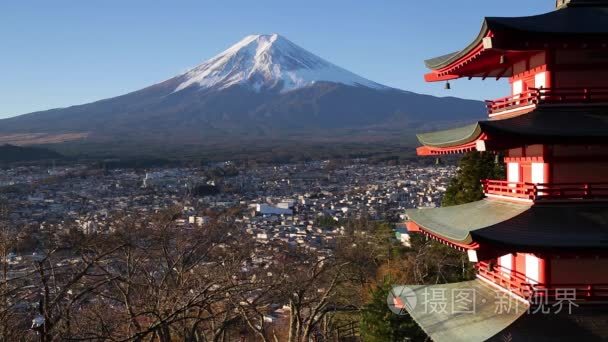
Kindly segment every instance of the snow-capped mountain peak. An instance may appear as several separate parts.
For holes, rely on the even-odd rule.
[[[269,35],[249,35],[223,52],[207,61],[193,68],[180,77],[181,83],[175,88],[175,92],[191,87],[222,89],[238,84],[247,86],[257,91],[264,89],[273,89],[285,92],[309,86],[317,82],[329,82],[380,89],[388,88],[366,79],[333,64],[309,52],[276,33]]]

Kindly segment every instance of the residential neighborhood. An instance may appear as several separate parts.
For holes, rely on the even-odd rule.
[[[218,177],[211,175],[210,169],[222,169],[232,165],[228,162],[201,168],[170,168],[143,170],[116,169],[112,170],[93,170],[82,165],[49,169],[40,166],[22,167],[0,171],[0,182],[10,209],[10,223],[33,230],[51,227],[69,227],[75,223],[84,233],[92,233],[109,226],[106,221],[117,215],[138,215],[157,212],[169,208],[179,208],[180,215],[175,220],[186,228],[202,227],[209,221],[208,213],[238,207],[240,213],[237,221],[245,232],[261,243],[277,239],[291,244],[306,245],[316,248],[331,245],[333,235],[340,234],[346,220],[364,217],[374,220],[402,221],[405,208],[434,207],[439,204],[447,182],[454,174],[455,166],[401,166],[371,165],[359,160],[334,169],[327,160],[299,164],[237,169],[234,175]],[[201,185],[218,190],[211,194],[195,194],[196,187]]]

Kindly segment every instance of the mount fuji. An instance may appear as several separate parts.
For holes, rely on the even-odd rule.
[[[120,96],[86,104],[25,114],[0,121],[0,142],[24,144],[60,143],[72,140],[105,143],[121,143],[136,142],[170,144],[203,144],[267,139],[292,139],[305,136],[309,139],[323,139],[347,136],[351,139],[368,134],[390,137],[429,125],[449,125],[458,117],[460,121],[477,119],[483,116],[484,108],[482,102],[446,97],[441,98],[396,89],[371,81],[320,58],[279,35],[249,35],[221,53],[184,73],[157,84]]]
[[[203,88],[225,89],[235,85],[245,85],[254,90],[276,90],[282,93],[314,85],[317,82],[331,82],[354,86],[360,86],[378,89],[388,88],[363,78],[324,60],[316,56],[277,34],[270,35],[249,35],[222,53],[187,72],[184,76],[183,82],[175,89],[176,92],[192,86]]]

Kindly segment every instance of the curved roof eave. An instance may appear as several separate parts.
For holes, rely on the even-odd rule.
[[[392,296],[400,298],[402,303],[409,303],[403,307],[432,340],[436,342],[462,342],[494,340],[494,336],[501,337],[501,332],[508,328],[528,311],[528,305],[512,305],[511,309],[497,314],[496,307],[496,299],[506,295],[505,289],[488,284],[486,281],[479,279],[461,282],[431,285],[412,285],[394,286],[391,291]],[[457,296],[461,296],[462,291],[473,291],[474,299],[470,305],[471,312],[464,314],[455,310],[429,310],[426,304],[429,294],[436,290],[445,293],[445,303],[459,303]],[[547,315],[532,315],[538,317]],[[529,332],[524,329],[520,329],[524,332]]]
[[[436,70],[445,67],[464,56],[476,47],[482,42],[484,37],[486,37],[488,33],[488,29],[487,18],[484,18],[481,30],[475,40],[462,50],[441,56],[425,60],[426,67],[432,70]]]
[[[545,143],[554,142],[605,143],[608,139],[608,106],[584,107],[557,106],[538,108],[526,114],[504,119],[479,121],[473,124],[461,127],[438,131],[418,134],[417,138],[422,145],[434,148],[450,148],[465,145],[473,142],[478,139],[490,137],[510,141],[516,141],[521,144],[533,144],[541,141]]]
[[[425,146],[436,147],[448,147],[457,146],[473,142],[482,134],[482,129],[479,122],[473,124],[461,127],[439,131],[417,134],[417,137],[420,143]]]
[[[455,206],[435,208],[431,209],[409,209],[405,211],[409,219],[425,230],[454,242],[462,244],[471,244],[473,240],[471,233],[476,230],[492,226],[517,216],[530,209],[531,204],[528,203],[524,204],[484,199],[479,201]]]

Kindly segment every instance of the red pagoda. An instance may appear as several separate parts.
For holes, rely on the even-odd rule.
[[[506,167],[506,179],[481,181],[486,199],[462,205],[440,208],[407,210],[407,229],[467,253],[477,272],[477,280],[454,284],[404,287],[418,296],[417,307],[407,306],[409,313],[434,341],[571,341],[604,341],[608,339],[608,199],[608,0],[558,0],[554,11],[540,15],[514,18],[486,17],[480,32],[473,42],[460,51],[428,60],[426,64],[430,71],[424,78],[428,82],[448,81],[459,78],[508,79],[512,90],[510,96],[486,102],[489,119],[463,127],[418,135],[422,146],[417,149],[418,155],[431,156],[476,151],[503,154]],[[474,291],[468,313],[452,310],[459,292],[469,289]],[[428,312],[429,295],[434,293],[449,302],[445,310]],[[503,295],[515,302],[516,310],[501,313],[496,302]]]

